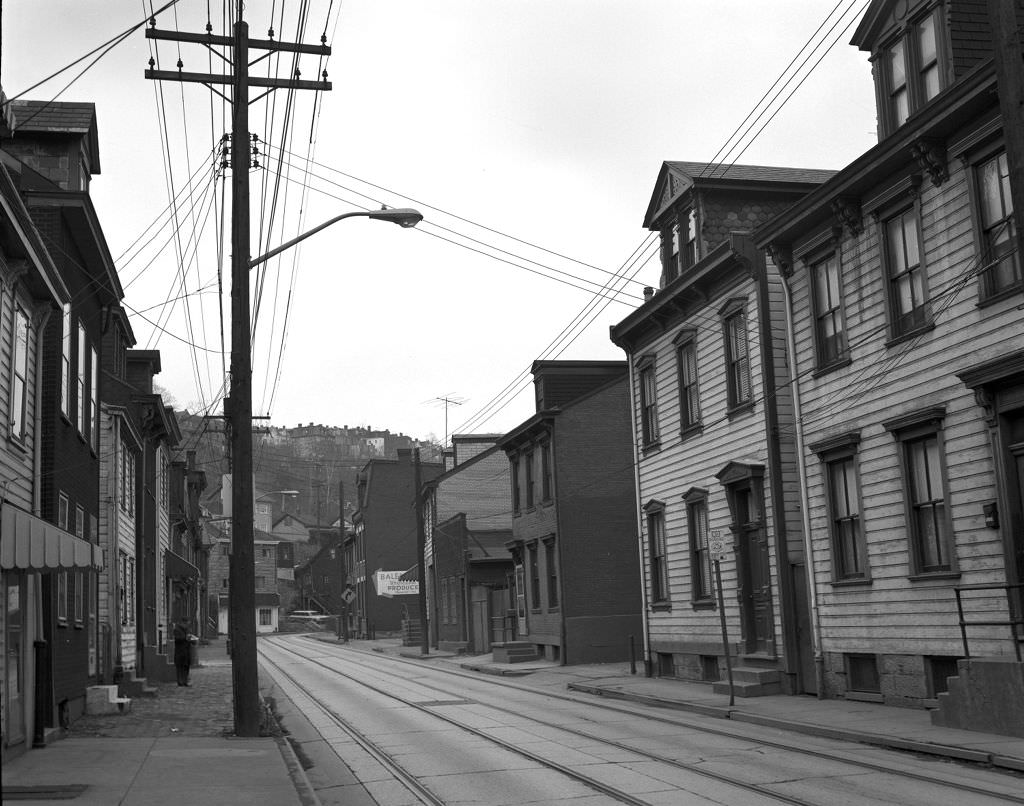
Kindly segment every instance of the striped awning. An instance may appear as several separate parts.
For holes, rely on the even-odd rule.
[[[79,538],[43,520],[5,502],[0,508],[0,567],[4,570],[15,570],[44,571],[65,568],[87,568],[102,569],[104,565],[102,547]]]

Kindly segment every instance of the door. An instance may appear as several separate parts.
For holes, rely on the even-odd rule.
[[[6,721],[5,732],[9,746],[21,743],[25,738],[24,634],[23,630],[25,589],[24,578],[21,574],[10,573],[5,575],[4,605],[6,609],[5,632],[5,672],[4,683],[6,687],[5,699]]]
[[[517,563],[515,567],[515,589],[517,636],[519,639],[528,634],[527,612],[525,588],[525,574],[524,567],[521,563]]]
[[[1005,474],[1005,485],[998,506],[1000,524],[1006,538],[1008,582],[1024,583],[1024,408],[1018,408],[1001,416],[1000,427]],[[1024,590],[1018,589],[1010,595],[1015,617],[1024,616]]]
[[[740,601],[742,638],[747,653],[774,654],[774,646],[771,584],[768,539],[763,512],[763,502],[760,497],[760,486],[749,482],[734,487],[732,496],[734,525],[739,543],[739,585],[738,596]]]

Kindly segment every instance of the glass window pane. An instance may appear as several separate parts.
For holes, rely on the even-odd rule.
[[[917,235],[916,214],[913,210],[906,212],[902,218],[903,224],[902,223],[903,236],[906,246],[906,260],[908,266],[914,266],[919,265],[920,261],[919,247]]]
[[[888,253],[892,274],[897,275],[905,271],[907,265],[904,248],[902,222],[901,218],[894,218],[887,223],[887,239]]]
[[[904,44],[902,40],[896,43],[892,48],[889,55],[889,61],[891,89],[895,91],[906,84],[906,74],[904,52]]]
[[[939,93],[940,87],[940,78],[938,64],[934,64],[922,72],[922,90],[925,101],[929,101]]]
[[[919,39],[919,49],[921,65],[926,66],[935,61],[937,56],[934,16],[930,15],[922,21],[918,29]]]
[[[1003,217],[1001,185],[999,171],[998,160],[990,160],[981,166],[979,170],[980,200],[983,226],[988,227]]]

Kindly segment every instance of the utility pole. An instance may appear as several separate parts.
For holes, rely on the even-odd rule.
[[[348,609],[348,603],[344,596],[348,589],[345,550],[345,518],[344,495],[344,482],[342,478],[339,483],[339,608],[337,630],[337,638],[347,643],[348,639],[348,627],[347,623]]]
[[[249,76],[249,49],[327,56],[331,53],[323,38],[320,46],[264,40],[250,40],[243,16],[244,0],[238,0],[233,36],[213,35],[209,21],[206,35],[156,29],[156,18],[151,18],[146,38],[231,48],[233,74],[191,73],[179,70],[155,70],[152,57],[145,78],[200,83],[223,96],[213,85],[232,85],[232,152],[231,379],[230,396],[225,399],[225,415],[231,428],[230,441],[232,464],[232,549],[229,577],[229,639],[231,643],[235,735],[242,737],[259,736],[261,711],[259,695],[256,632],[254,545],[254,510],[252,468],[252,422],[250,290],[249,279],[250,267],[249,177],[250,159],[249,124],[249,86],[267,87],[266,95],[277,88],[331,90],[330,82]]]
[[[429,655],[429,640],[427,624],[426,578],[425,569],[425,533],[423,521],[423,512],[421,491],[420,449],[416,447],[413,451],[414,467],[414,506],[417,528],[417,567],[419,580],[418,593],[418,600],[421,629],[421,655]]]

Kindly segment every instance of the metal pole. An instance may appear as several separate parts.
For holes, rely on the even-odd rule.
[[[734,704],[734,686],[726,620],[724,609],[724,599],[720,568],[720,561],[715,559],[714,564],[718,601],[718,606],[721,630],[729,690],[729,705],[731,708]]]
[[[413,452],[414,464],[414,507],[417,529],[417,564],[419,581],[418,590],[418,598],[421,636],[421,655],[429,655],[429,639],[427,625],[426,580],[425,569],[425,533],[423,521],[421,486],[420,449],[416,447]]]
[[[231,388],[229,418],[231,426],[232,482],[232,547],[229,588],[232,671],[235,733],[241,737],[258,737],[260,713],[256,640],[252,469],[251,328],[249,316],[249,256],[250,238],[249,217],[248,28],[242,17],[243,2],[238,1],[238,20],[234,27],[234,82],[232,144],[232,189]]]
[[[348,587],[347,582],[347,573],[345,553],[344,492],[344,482],[342,478],[339,482],[339,586],[340,593],[339,598],[339,613],[337,635],[338,640],[348,641],[348,627],[347,623],[348,609],[348,604],[344,597]]]

